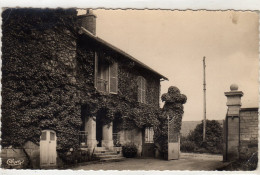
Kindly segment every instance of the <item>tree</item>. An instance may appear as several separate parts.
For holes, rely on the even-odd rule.
[[[206,120],[206,143],[205,145],[201,144],[203,143],[203,121],[199,124],[196,127],[188,136],[188,140],[191,141],[192,141],[199,147],[203,147],[209,150],[215,149],[221,152],[222,151],[223,133],[223,129],[219,122],[215,120]]]

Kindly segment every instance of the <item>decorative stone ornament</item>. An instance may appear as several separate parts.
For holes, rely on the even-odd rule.
[[[234,84],[233,83],[230,87],[230,90],[232,91],[226,92],[225,93],[226,98],[227,96],[227,101],[226,105],[228,106],[228,110],[227,115],[230,116],[237,116],[239,115],[239,111],[242,104],[241,103],[241,97],[243,96],[243,92],[242,91],[238,91],[238,85]]]
[[[237,91],[238,89],[238,85],[237,84],[233,84],[230,86],[230,90],[233,91]]]

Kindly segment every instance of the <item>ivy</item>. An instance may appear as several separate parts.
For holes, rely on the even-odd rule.
[[[85,114],[89,117],[97,116],[100,111],[105,114],[102,120],[103,124],[108,124],[115,120],[121,121],[119,130],[128,129],[150,127],[155,127],[156,135],[155,141],[159,143],[167,136],[165,125],[166,120],[159,106],[160,77],[154,75],[149,71],[136,65],[130,60],[119,54],[100,47],[96,47],[96,43],[90,39],[85,38],[76,31],[78,31],[76,10],[70,9],[66,10],[58,9],[7,9],[2,14],[3,21],[2,56],[2,146],[10,146],[19,147],[27,141],[31,141],[39,145],[41,131],[45,129],[51,129],[57,132],[57,150],[59,155],[63,155],[71,148],[78,149],[79,143],[79,128],[82,126],[81,111],[82,106],[86,106],[88,110]],[[118,73],[118,87],[119,91],[117,95],[98,92],[94,87],[94,59],[96,51],[105,55],[105,59],[112,63],[115,60],[119,62]],[[147,100],[148,104],[137,103],[137,86],[136,77],[141,75],[145,77],[149,85],[147,88]]]

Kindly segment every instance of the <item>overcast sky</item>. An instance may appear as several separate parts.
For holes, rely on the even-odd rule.
[[[242,99],[242,107],[258,107],[258,14],[253,12],[241,12],[227,11],[223,12],[207,11],[191,11],[147,10],[95,10],[94,12],[97,16],[97,36],[107,41],[128,53],[170,79],[161,83],[162,88],[160,93],[166,93],[169,86],[177,86],[188,98],[187,102],[184,106],[184,121],[203,120],[203,69],[202,62],[203,56],[206,56],[207,106],[207,119],[224,120],[227,108],[224,93],[230,90],[229,88],[232,83],[238,84],[240,90],[244,92]]]

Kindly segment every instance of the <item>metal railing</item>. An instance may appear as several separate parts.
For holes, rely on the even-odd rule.
[[[108,80],[102,79],[97,77],[97,89],[100,91],[107,92],[108,90]]]
[[[114,147],[120,147],[121,146],[120,141],[120,134],[117,133],[113,133],[113,141]]]
[[[80,146],[85,147],[87,147],[87,139],[88,133],[85,131],[79,131],[79,142]]]

